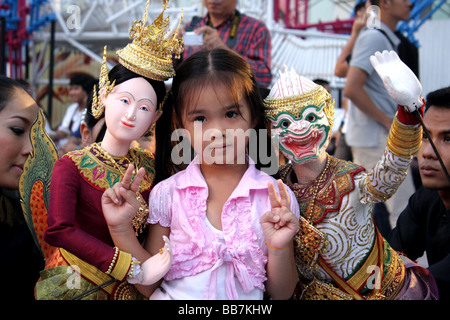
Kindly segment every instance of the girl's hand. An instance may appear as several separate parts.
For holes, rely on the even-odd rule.
[[[113,230],[120,230],[132,228],[131,222],[134,216],[140,207],[140,203],[136,198],[136,193],[139,189],[140,184],[142,179],[145,174],[145,168],[140,168],[133,180],[132,178],[134,166],[130,164],[121,182],[116,183],[113,187],[106,190],[102,197],[102,208],[104,216],[109,228]]]
[[[266,212],[261,219],[262,228],[265,235],[268,246],[273,248],[282,249],[286,247],[292,240],[299,228],[299,222],[297,218],[290,210],[290,202],[287,190],[281,180],[277,180],[277,185],[280,193],[280,197],[279,199],[272,183],[268,183],[268,190],[270,202],[272,207],[272,211]]]

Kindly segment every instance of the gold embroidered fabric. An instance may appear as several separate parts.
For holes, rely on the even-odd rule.
[[[319,223],[326,215],[329,211],[339,211],[341,198],[350,192],[355,188],[353,176],[365,169],[350,162],[341,160],[328,155],[331,160],[326,177],[318,187],[318,193],[314,200],[314,190],[316,186],[316,182],[305,185],[292,182],[292,178],[295,173],[291,163],[280,168],[280,177],[293,191],[299,203],[301,215],[305,217],[311,217],[311,223]],[[311,207],[311,202],[315,203]],[[312,207],[313,212],[310,211]]]
[[[388,243],[383,238],[384,247],[381,251],[382,257],[374,252],[370,254],[376,256],[376,260],[381,261],[383,273],[380,292],[372,296],[372,291],[368,290],[363,298],[369,300],[394,300],[403,288],[406,276],[406,268],[398,253],[390,247]],[[334,283],[328,283],[315,278],[305,284],[301,282],[297,285],[296,292],[293,299],[304,300],[350,300],[354,299],[351,295],[345,292]],[[367,280],[371,276],[364,268],[360,268],[357,272],[364,274]],[[362,289],[367,288],[365,285]]]
[[[320,231],[316,228],[304,218],[301,215],[299,220],[300,224],[300,227],[298,232],[294,239],[295,260],[297,265],[303,265],[310,269],[316,268],[317,264],[317,260],[320,254],[324,249],[327,244],[326,235]]]
[[[121,180],[121,172],[115,167],[114,163],[104,156],[100,150],[95,145],[91,145],[83,149],[71,152],[66,155],[75,163],[84,179],[97,189],[102,190],[108,189]],[[144,167],[146,171],[145,175],[141,182],[140,193],[150,189],[155,175],[154,166],[154,157],[152,154],[136,148],[130,148],[126,157],[113,157],[117,165],[125,172],[129,164],[133,163],[136,169]]]

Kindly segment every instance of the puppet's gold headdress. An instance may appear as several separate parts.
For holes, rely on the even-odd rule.
[[[168,0],[163,0],[163,10],[151,25],[147,25],[149,4],[151,0],[147,0],[146,8],[142,20],[135,20],[130,29],[130,39],[134,40],[124,48],[116,52],[119,58],[119,63],[129,70],[144,77],[156,80],[163,81],[167,80],[175,75],[172,59],[173,54],[176,59],[179,59],[183,49],[183,40],[177,37],[179,28],[182,20],[182,12],[177,28],[171,37],[166,38],[167,29],[170,23],[169,17],[163,18],[163,14],[168,7]],[[105,47],[99,82],[99,89],[106,88],[106,94],[113,90],[115,83],[110,84],[106,64],[106,47]],[[95,117],[98,118],[103,114],[104,107],[98,97],[96,88],[94,87],[92,111]]]
[[[264,99],[265,115],[269,118],[275,119],[277,115],[283,112],[287,112],[297,117],[299,117],[304,108],[311,105],[319,107],[323,105],[324,111],[331,128],[334,121],[334,100],[326,89],[310,80],[299,75],[294,70],[288,71],[285,65],[284,69],[280,72],[280,76],[266,99]]]
[[[183,40],[177,38],[178,30],[182,18],[182,14],[176,31],[168,38],[165,37],[170,21],[169,17],[163,18],[163,12],[167,9],[168,0],[163,0],[163,10],[150,26],[146,26],[148,14],[149,0],[148,0],[142,20],[135,21],[130,28],[130,39],[134,40],[124,48],[117,51],[119,62],[128,69],[142,76],[156,80],[167,80],[175,74],[172,61],[172,54],[178,60],[183,50]]]

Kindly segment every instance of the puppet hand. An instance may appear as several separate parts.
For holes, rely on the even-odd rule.
[[[131,222],[136,213],[140,209],[140,204],[136,197],[137,192],[142,179],[145,174],[145,169],[141,168],[133,180],[132,177],[134,166],[130,164],[121,182],[116,183],[113,187],[106,190],[102,197],[102,208],[104,216],[109,228],[113,228],[115,230],[122,228],[127,228],[131,226]]]
[[[165,276],[169,269],[171,265],[172,261],[172,252],[171,248],[170,241],[165,235],[163,238],[165,243],[164,247],[159,250],[161,251],[145,261],[140,267],[140,272],[127,281],[132,284],[150,285],[155,283]]]
[[[384,50],[383,53],[377,52],[370,57],[370,61],[373,66],[382,80],[386,89],[391,97],[396,103],[405,107],[408,112],[413,112],[422,106],[423,102],[421,92],[422,94],[422,88],[421,84],[415,75],[405,63],[401,61],[396,52]]]
[[[279,199],[272,183],[268,183],[269,198],[272,206],[272,211],[266,212],[261,219],[261,225],[266,238],[267,243],[269,247],[281,249],[286,247],[291,242],[299,227],[299,223],[298,219],[290,210],[290,203],[289,196],[285,187],[281,180],[277,180],[278,190],[279,188],[280,197]]]

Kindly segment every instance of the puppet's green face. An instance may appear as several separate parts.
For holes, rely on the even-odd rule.
[[[321,153],[325,151],[329,143],[331,131],[331,127],[324,111],[325,102],[320,107],[312,105],[307,106],[296,116],[286,111],[279,113],[275,118],[269,117],[272,127],[272,136],[278,136],[280,149],[285,156],[290,160],[297,163],[304,163],[310,160],[317,159]]]

